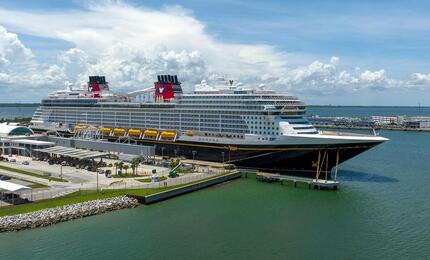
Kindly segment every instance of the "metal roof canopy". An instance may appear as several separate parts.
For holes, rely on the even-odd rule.
[[[5,190],[13,192],[21,191],[26,190],[31,190],[31,188],[23,185],[17,184],[11,182],[5,181],[1,181],[0,179],[0,190]]]
[[[108,155],[109,155],[109,153],[103,152],[90,151],[81,149],[66,147],[59,146],[55,146],[53,147],[42,149],[35,149],[34,151],[59,155],[61,156],[74,158],[79,159],[92,159],[104,157]]]
[[[49,142],[37,140],[27,139],[14,139],[10,140],[11,143],[24,144],[34,145],[39,146],[43,145],[47,146],[50,145],[52,146],[56,144],[53,142]]]

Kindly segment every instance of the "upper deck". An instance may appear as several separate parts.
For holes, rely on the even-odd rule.
[[[42,106],[81,107],[125,108],[168,109],[186,110],[193,109],[201,111],[234,111],[247,113],[248,111],[259,112],[270,115],[301,115],[305,113],[305,104],[294,96],[278,93],[261,85],[254,89],[245,87],[239,82],[235,84],[233,81],[219,81],[213,86],[208,85],[204,80],[200,84],[196,85],[193,92],[188,94],[183,93],[180,84],[175,76],[159,76],[158,80],[153,87],[135,91],[128,93],[114,93],[110,92],[104,79],[100,80],[96,77],[90,77],[90,81],[86,89],[83,87],[76,89],[69,86],[64,90],[57,91],[49,95],[48,98],[42,100]],[[104,87],[97,86],[97,84],[102,85]]]

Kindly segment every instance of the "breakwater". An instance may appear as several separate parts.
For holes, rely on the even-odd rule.
[[[48,226],[57,223],[99,214],[115,210],[135,207],[139,205],[138,199],[126,196],[112,198],[95,200],[52,208],[45,209],[33,212],[3,217],[0,218],[0,232],[15,231],[26,229]]]

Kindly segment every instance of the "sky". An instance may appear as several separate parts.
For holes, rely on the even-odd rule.
[[[261,84],[280,92],[296,95],[308,104],[329,105],[385,105],[430,106],[430,17],[427,12],[430,8],[430,1],[366,1],[283,1],[269,0],[263,1],[243,0],[195,1],[188,0],[176,1],[102,1],[66,1],[60,0],[23,1],[1,0],[0,8],[0,102],[38,102],[49,93],[70,84],[77,86],[85,84],[89,75],[105,75],[113,91],[126,92],[152,86],[157,74],[177,74],[186,92],[192,91],[194,85],[205,79],[211,84],[221,77],[242,82],[248,87],[255,87]]]

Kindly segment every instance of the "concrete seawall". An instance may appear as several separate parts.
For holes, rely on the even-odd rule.
[[[211,186],[235,179],[241,178],[241,172],[238,171],[210,179],[191,184],[174,189],[150,195],[143,197],[137,197],[141,202],[145,204],[149,204],[161,201],[187,193],[205,188]]]
[[[40,210],[34,212],[2,217],[0,219],[0,232],[15,231],[52,225],[57,223],[99,214],[115,210],[135,207],[139,205],[138,199],[126,196],[112,198],[95,200],[74,204]]]

